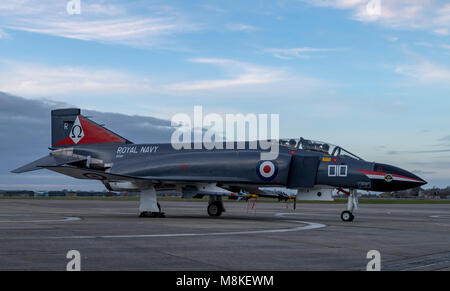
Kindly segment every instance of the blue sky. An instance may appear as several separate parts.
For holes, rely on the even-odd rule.
[[[368,160],[391,163],[414,171],[434,185],[450,185],[450,5],[447,1],[381,0],[379,12],[368,9],[369,0],[225,1],[131,1],[81,0],[81,15],[69,15],[66,10],[67,0],[2,0],[0,4],[0,90],[30,99],[44,99],[63,102],[98,111],[168,118],[179,112],[192,113],[194,105],[202,105],[206,113],[280,113],[281,135],[325,140],[345,147]]]

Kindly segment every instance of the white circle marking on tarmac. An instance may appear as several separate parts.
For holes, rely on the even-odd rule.
[[[290,220],[286,220],[286,221],[304,224],[306,225],[289,228],[275,229],[244,231],[222,232],[198,233],[186,233],[164,234],[152,234],[130,235],[98,235],[76,236],[49,237],[35,237],[41,239],[96,239],[101,238],[105,239],[124,238],[152,238],[175,237],[188,237],[201,236],[242,235],[254,234],[275,233],[280,233],[301,231],[308,230],[317,229],[325,227],[326,225],[318,223],[313,222]],[[286,215],[291,215],[291,213],[279,213],[275,215],[279,217]]]
[[[81,218],[75,217],[64,217],[66,218],[58,219],[44,219],[26,220],[0,220],[0,223],[33,223],[52,222],[63,222],[76,221],[81,220]]]

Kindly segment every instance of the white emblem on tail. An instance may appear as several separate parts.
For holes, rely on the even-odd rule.
[[[84,132],[80,122],[79,117],[77,117],[70,132],[70,137],[76,145],[84,136]]]

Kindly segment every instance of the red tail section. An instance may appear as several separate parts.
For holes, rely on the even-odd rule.
[[[82,144],[105,143],[132,143],[127,140],[101,126],[81,115],[77,115],[75,119],[71,121],[66,121],[61,125],[67,133],[63,139],[53,144],[53,146],[62,146]]]

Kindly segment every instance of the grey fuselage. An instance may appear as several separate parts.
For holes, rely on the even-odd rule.
[[[263,167],[261,157],[261,148],[250,149],[247,142],[244,149],[184,149],[178,150],[173,148],[171,144],[139,144],[107,143],[105,144],[90,144],[73,146],[74,154],[85,156],[102,161],[103,165],[108,165],[107,173],[144,179],[189,182],[214,182],[220,184],[249,184],[264,187],[278,186],[295,189],[300,188],[311,188],[317,185],[323,185],[335,188],[347,188],[377,191],[394,191],[412,188],[425,184],[423,180],[410,172],[389,165],[373,163],[347,156],[332,156],[325,153],[300,149],[292,147],[280,146],[278,157],[268,163],[270,167]]]

